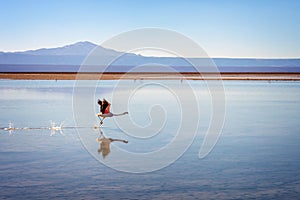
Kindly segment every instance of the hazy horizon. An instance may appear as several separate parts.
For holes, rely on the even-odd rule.
[[[94,43],[90,41],[74,41],[76,42],[66,44],[61,46],[56,46],[42,47],[34,49],[26,49],[14,51],[0,51],[0,53],[23,53],[27,51],[32,51],[45,50],[58,48],[62,48],[64,47],[73,45],[78,43],[82,43],[86,42],[91,43],[95,45],[101,46],[100,44]],[[208,58],[219,59],[300,59],[300,55],[297,57],[210,57]],[[172,57],[176,57],[169,54],[163,55],[159,55],[144,53],[146,52],[138,53],[132,52],[132,53],[146,57],[155,57],[159,58]],[[118,51],[115,49],[111,49],[116,51]]]

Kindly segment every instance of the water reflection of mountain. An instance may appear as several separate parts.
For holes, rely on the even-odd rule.
[[[0,72],[76,72],[80,69],[80,65],[34,65],[12,64],[0,64]],[[269,67],[249,67],[227,66],[218,66],[218,70],[221,72],[284,72],[300,72],[300,65],[299,66],[273,67],[269,66]],[[130,66],[111,66],[107,67],[101,66],[89,66],[86,71],[89,72],[127,72],[129,71],[134,67]],[[196,72],[196,68],[189,66],[171,66],[175,71],[182,72]],[[200,72],[208,72],[213,71],[208,67],[200,67]],[[152,71],[150,67],[150,70],[137,70],[137,72],[147,72]],[[164,72],[163,70],[158,72]]]

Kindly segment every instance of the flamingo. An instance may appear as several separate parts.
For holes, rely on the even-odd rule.
[[[103,113],[98,113],[97,115],[101,121],[100,120],[100,124],[103,124],[103,120],[107,117],[121,116],[124,115],[128,114],[128,112],[124,112],[122,113],[116,114],[109,112],[108,113],[102,114]],[[101,116],[102,118],[103,119],[100,118]]]
[[[98,116],[100,120],[100,124],[103,124],[103,120],[107,117],[121,116],[124,115],[128,114],[128,112],[118,113],[120,114],[115,114],[110,112],[110,105],[111,105],[106,99],[102,99],[104,100],[102,101],[98,99],[98,103],[100,106],[100,112],[95,115]],[[101,116],[102,118],[102,119],[100,118]]]

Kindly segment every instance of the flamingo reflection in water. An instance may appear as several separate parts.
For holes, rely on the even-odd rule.
[[[110,152],[110,145],[111,143],[116,141],[118,142],[129,143],[127,142],[129,141],[120,139],[106,138],[103,134],[103,133],[100,128],[99,130],[100,132],[100,139],[99,136],[96,140],[99,144],[100,142],[100,146],[98,150],[99,155],[101,152],[104,159]]]

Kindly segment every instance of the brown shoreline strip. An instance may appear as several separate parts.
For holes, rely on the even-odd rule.
[[[192,80],[252,80],[275,80],[296,81],[300,81],[300,73],[273,73],[244,72],[240,73],[222,72],[221,74],[215,73],[198,73],[184,72],[180,73],[148,72],[136,72],[132,73],[118,72],[92,73],[80,73],[80,74],[73,72],[0,72],[0,79],[27,80],[100,80],[117,80],[121,79],[128,80],[153,80],[157,79],[164,80],[181,80],[185,79]]]

